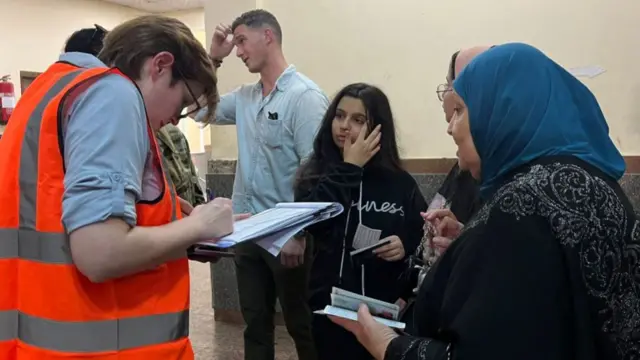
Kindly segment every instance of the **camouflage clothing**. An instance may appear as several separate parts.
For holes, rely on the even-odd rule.
[[[195,167],[191,158],[191,152],[187,141],[183,133],[175,125],[169,124],[163,127],[158,131],[157,136],[161,154],[164,156],[166,165],[172,181],[175,184],[177,195],[186,200],[194,206],[204,203],[205,199],[201,188],[199,182]]]

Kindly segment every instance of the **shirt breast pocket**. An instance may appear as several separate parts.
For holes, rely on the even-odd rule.
[[[282,147],[283,135],[283,121],[280,119],[269,119],[265,117],[264,124],[264,131],[263,135],[265,144],[271,148],[278,148]]]

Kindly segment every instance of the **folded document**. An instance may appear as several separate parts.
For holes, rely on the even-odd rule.
[[[341,289],[333,287],[331,295],[331,305],[328,305],[322,310],[315,311],[316,314],[325,315],[330,315],[352,320],[357,320],[357,312],[361,304],[366,304],[375,320],[390,327],[404,330],[405,324],[396,320],[399,316],[400,310],[398,305],[385,302]]]
[[[240,243],[248,241],[254,241],[273,255],[277,256],[287,241],[300,231],[311,225],[335,217],[344,211],[343,206],[338,203],[320,203],[301,202],[297,203],[279,203],[273,208],[266,210],[234,224],[234,232],[216,241],[205,241],[198,243],[195,247],[195,253],[213,248],[222,249],[230,248]]]

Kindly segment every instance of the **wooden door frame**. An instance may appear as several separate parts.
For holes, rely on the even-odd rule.
[[[28,86],[27,82],[30,84],[35,78],[41,74],[41,72],[27,71],[20,71],[20,88],[21,94],[23,94]]]

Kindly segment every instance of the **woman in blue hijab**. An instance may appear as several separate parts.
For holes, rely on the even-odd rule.
[[[429,272],[423,283],[415,306],[413,334],[401,334],[374,321],[365,306],[360,309],[358,321],[332,319],[352,332],[377,360],[616,360],[640,358],[640,229],[629,201],[617,183],[625,169],[624,160],[610,139],[606,122],[595,97],[584,85],[541,52],[529,45],[513,43],[494,47],[474,59],[454,82],[455,113],[448,130],[457,145],[460,168],[470,171],[480,182],[485,204]]]
[[[533,160],[547,156],[574,156],[592,165],[616,180],[620,179],[625,169],[624,160],[608,135],[608,127],[597,101],[589,89],[569,73],[538,50],[525,44],[506,44],[485,55],[480,61],[472,62],[455,83],[454,88],[458,95],[457,108],[459,113],[465,110],[470,133],[482,163],[481,173],[475,176],[481,179],[482,192],[486,198],[493,192],[507,173]],[[460,137],[452,134],[455,140]]]

